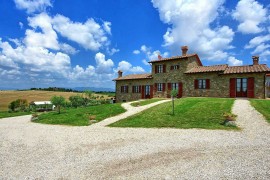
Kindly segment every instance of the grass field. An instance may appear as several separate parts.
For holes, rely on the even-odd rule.
[[[105,104],[96,106],[92,106],[80,108],[69,108],[65,110],[62,110],[60,114],[56,112],[42,113],[44,114],[39,115],[39,119],[35,122],[47,124],[58,124],[62,125],[81,126],[85,126],[89,125],[89,117],[92,116],[96,116],[95,120],[100,121],[106,118],[120,114],[126,111],[123,107],[122,109],[120,102],[115,104]]]
[[[6,111],[5,112],[3,111],[1,112],[0,113],[0,118],[4,118],[11,117],[19,116],[31,114],[30,112],[14,112],[10,113]]]
[[[8,110],[8,106],[10,102],[20,98],[21,99],[27,99],[28,102],[35,101],[41,101],[50,100],[52,96],[56,95],[57,96],[61,95],[67,99],[71,96],[74,95],[80,94],[81,93],[66,92],[62,92],[46,91],[42,91],[30,90],[28,91],[0,91],[0,111],[6,111]],[[104,98],[107,98],[108,96],[103,94]],[[98,94],[98,96],[101,96],[101,94]]]
[[[270,100],[265,100],[251,99],[250,101],[252,106],[264,116],[269,123],[270,123]]]
[[[144,111],[138,114],[119,121],[114,123],[108,126],[117,127],[134,127],[157,128],[167,127],[176,128],[192,128],[215,129],[237,129],[234,127],[227,127],[220,124],[224,120],[222,114],[225,112],[230,112],[234,101],[233,99],[224,98],[183,98],[175,100],[175,115],[172,115],[172,102],[164,103],[151,108]]]
[[[131,103],[130,105],[135,107],[140,106],[148,105],[149,104],[163,100],[165,99],[163,98],[151,98],[153,99],[149,99],[137,102]]]

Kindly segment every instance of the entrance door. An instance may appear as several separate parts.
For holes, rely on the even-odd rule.
[[[247,78],[237,78],[236,81],[236,96],[239,97],[247,97]]]
[[[150,98],[150,85],[146,85],[145,88],[145,97],[146,99]]]

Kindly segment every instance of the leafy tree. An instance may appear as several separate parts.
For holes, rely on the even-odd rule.
[[[89,99],[92,99],[93,93],[93,92],[89,90],[85,90],[84,93]]]
[[[71,103],[72,107],[78,108],[76,107],[83,106],[85,103],[84,98],[78,95],[74,95],[76,96],[70,96],[69,99]]]
[[[174,89],[171,91],[172,103],[172,113],[174,116],[174,99],[177,95],[178,93],[176,89]]]
[[[28,106],[28,103],[26,99],[18,99],[16,100],[11,102],[8,107],[13,111],[15,111],[19,108],[20,111],[25,111],[27,106]]]
[[[59,115],[60,114],[60,110],[61,106],[64,106],[65,104],[65,98],[62,96],[53,96],[51,99],[52,104],[56,106],[58,110]]]

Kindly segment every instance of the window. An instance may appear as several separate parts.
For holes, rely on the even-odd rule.
[[[163,83],[157,83],[157,91],[163,91]]]
[[[201,89],[206,89],[206,79],[199,79],[198,82],[198,88]]]
[[[128,93],[128,86],[121,86],[121,92],[124,93]]]
[[[172,70],[176,70],[179,69],[179,65],[172,65],[170,69]]]
[[[178,90],[179,86],[179,84],[177,83],[171,83],[172,89],[173,90]]]
[[[163,65],[157,65],[157,73],[163,73]]]
[[[140,93],[140,86],[133,86],[133,93]]]

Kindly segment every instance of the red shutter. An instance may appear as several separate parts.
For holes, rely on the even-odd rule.
[[[210,79],[206,79],[206,89],[210,89]]]
[[[150,85],[150,98],[153,98],[153,85]]]
[[[166,89],[166,83],[163,83],[163,93]]]
[[[249,76],[248,80],[247,84],[248,82],[247,87],[247,97],[250,98],[254,98],[254,77],[250,77]]]
[[[232,98],[236,97],[236,79],[234,78],[230,78],[230,97]]]
[[[158,91],[157,84],[158,83],[155,83],[154,90],[156,93]]]
[[[167,85],[168,87],[167,98],[170,98],[171,96],[170,92],[171,94],[171,83],[168,83]]]
[[[158,69],[157,65],[155,65],[155,75],[157,73]]]
[[[181,82],[179,82],[178,87],[178,98],[181,98],[182,96],[182,94],[183,86]]]
[[[139,86],[139,93],[141,93],[141,86]]]
[[[145,86],[141,86],[141,99],[144,99],[145,95],[144,89],[145,91]]]
[[[194,82],[194,89],[198,89],[198,79],[195,79]]]
[[[163,68],[163,73],[166,73],[166,65],[164,63]]]

